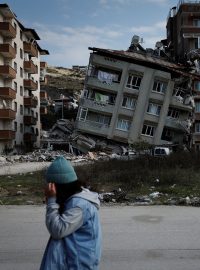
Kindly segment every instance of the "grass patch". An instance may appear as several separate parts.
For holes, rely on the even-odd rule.
[[[170,197],[200,197],[200,155],[197,153],[176,153],[165,158],[154,158],[150,156],[144,156],[131,160],[126,161],[122,160],[98,161],[94,162],[93,164],[78,166],[75,169],[80,180],[90,186],[92,190],[99,192],[109,192],[120,188],[127,193],[130,198],[147,195],[156,191],[163,194],[163,198],[158,200],[162,202]],[[25,174],[9,176],[0,176],[0,204],[42,204],[44,199],[44,188],[45,184],[44,177],[44,171],[36,172]]]

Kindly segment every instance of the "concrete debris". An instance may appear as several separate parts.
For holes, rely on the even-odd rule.
[[[107,202],[105,203],[112,202],[119,202],[117,203],[121,202],[128,201],[128,199],[126,197],[127,194],[119,188],[119,189],[114,190],[111,192],[103,193],[102,192],[99,196],[100,201],[103,202]]]

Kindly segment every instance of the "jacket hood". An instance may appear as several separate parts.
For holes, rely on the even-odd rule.
[[[98,210],[100,207],[100,202],[98,193],[90,191],[89,189],[83,188],[81,189],[83,190],[79,193],[74,194],[72,197],[77,197],[85,199],[89,201],[94,204],[95,204],[95,205],[97,208]]]

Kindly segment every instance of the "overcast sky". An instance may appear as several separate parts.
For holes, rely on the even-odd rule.
[[[95,47],[122,50],[126,50],[129,46],[133,35],[138,35],[143,38],[144,42],[142,46],[146,48],[155,48],[155,42],[166,37],[166,21],[170,8],[178,4],[178,0],[7,0],[0,3],[7,3],[15,14],[20,22],[27,28],[34,28],[39,35],[41,39],[39,43],[42,48],[49,50],[50,54],[43,59],[53,66],[61,66],[70,68],[74,65],[88,65],[89,53],[88,47]]]

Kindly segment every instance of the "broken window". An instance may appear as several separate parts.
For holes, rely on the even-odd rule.
[[[126,119],[118,119],[117,125],[117,129],[119,129],[124,131],[128,131],[130,129],[131,121]]]
[[[159,93],[163,93],[163,95],[166,91],[167,87],[167,83],[163,81],[157,80],[154,81],[152,92],[153,91],[157,92]]]
[[[156,104],[152,103],[149,103],[147,110],[148,113],[151,114],[159,116],[160,114],[161,109],[161,105]]]
[[[88,110],[87,108],[81,108],[80,111],[79,120],[81,121],[85,121],[87,116]]]
[[[129,109],[135,109],[136,103],[136,99],[128,96],[124,96],[123,99],[122,103],[122,107]]]
[[[168,112],[167,117],[171,118],[175,118],[175,119],[179,118],[179,111],[175,109],[171,108],[169,108]]]
[[[142,133],[144,135],[153,137],[155,132],[155,126],[148,125],[144,124],[143,126]]]
[[[137,75],[130,74],[128,78],[128,80],[126,86],[126,87],[139,90],[141,84],[142,78],[141,76],[137,76]]]

